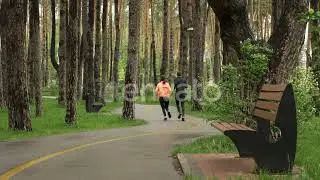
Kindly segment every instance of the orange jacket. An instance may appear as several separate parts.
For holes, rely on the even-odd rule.
[[[156,92],[159,97],[169,97],[171,92],[171,88],[168,82],[167,82],[163,84],[163,81],[159,82],[156,88]]]

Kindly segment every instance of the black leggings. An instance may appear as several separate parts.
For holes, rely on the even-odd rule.
[[[177,109],[180,115],[181,114],[183,118],[185,114],[185,101],[180,101],[176,99],[176,103]],[[181,103],[181,107],[180,109],[180,105]],[[181,111],[182,108],[182,113]]]
[[[159,99],[162,110],[164,116],[166,116],[167,113],[165,112],[169,112],[169,99],[168,98],[160,97]]]

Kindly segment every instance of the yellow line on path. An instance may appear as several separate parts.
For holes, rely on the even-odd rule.
[[[107,140],[94,142],[92,143],[82,145],[67,149],[51,154],[44,156],[39,158],[22,164],[9,170],[5,173],[0,176],[0,180],[8,180],[20,172],[32,166],[40,163],[58,156],[71,152],[86,148],[92,146],[105,143],[122,140],[129,139],[133,138],[146,136],[150,135],[161,134],[161,132],[151,132],[153,133],[149,133],[131,136],[121,137]]]

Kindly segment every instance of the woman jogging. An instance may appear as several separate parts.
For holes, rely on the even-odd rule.
[[[170,98],[171,89],[170,85],[166,80],[163,76],[158,84],[156,88],[156,92],[159,98],[160,103],[164,117],[165,122],[167,119],[167,115],[168,113],[168,117],[171,118],[171,113],[169,111],[169,96]]]

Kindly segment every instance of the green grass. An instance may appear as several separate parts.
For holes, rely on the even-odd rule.
[[[302,174],[300,179],[320,179],[320,123],[320,118],[315,118],[307,122],[299,125],[298,144],[296,159],[295,163],[298,167],[302,168]],[[212,137],[207,137],[201,138],[197,140],[190,144],[178,146],[176,148],[173,152],[173,156],[179,153],[223,153],[236,152],[235,148],[231,141],[225,136],[214,136]],[[272,177],[266,174],[262,173],[259,179],[268,180],[275,179],[275,177]],[[290,175],[277,178],[278,179],[289,179],[293,178]],[[198,177],[186,176],[186,179],[198,179]]]
[[[32,132],[10,131],[8,129],[7,110],[0,111],[0,140],[19,139],[27,137],[38,136],[44,136],[56,134],[60,134],[74,132],[82,132],[86,131],[102,129],[117,128],[131,126],[136,126],[140,125],[145,124],[145,121],[140,120],[130,121],[122,119],[119,115],[110,114],[117,108],[121,107],[121,103],[110,103],[103,107],[99,113],[85,113],[85,105],[82,103],[78,103],[77,108],[77,126],[69,126],[64,123],[65,115],[66,111],[64,107],[57,105],[57,100],[51,99],[44,99],[43,103],[44,107],[44,113],[42,117],[35,117],[34,112],[34,106],[31,107],[32,117],[32,126],[33,130]]]

